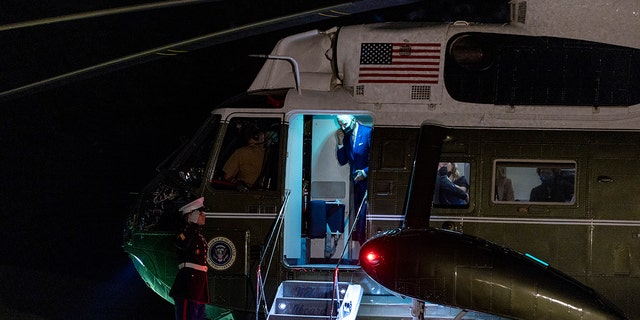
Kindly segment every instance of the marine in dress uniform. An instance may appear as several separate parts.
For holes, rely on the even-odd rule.
[[[179,270],[172,287],[170,291],[170,296],[174,298],[176,315],[176,320],[202,320],[205,316],[205,307],[209,300],[207,269],[206,260],[208,247],[206,239],[201,233],[201,227],[205,222],[204,208],[203,205],[204,198],[202,197],[178,209],[184,216],[187,223],[176,235],[175,242],[177,249],[178,266]]]

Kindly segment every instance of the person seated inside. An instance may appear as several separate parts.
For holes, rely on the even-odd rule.
[[[226,162],[223,168],[223,177],[225,180],[247,188],[251,188],[259,177],[262,169],[265,152],[264,144],[265,138],[264,132],[256,127],[251,127],[245,130],[246,145],[236,149]]]
[[[572,185],[564,180],[560,179],[560,170],[556,168],[537,168],[536,171],[541,181],[540,185],[533,188],[530,194],[530,201],[535,202],[568,202],[572,201],[574,191]]]
[[[495,201],[514,201],[515,199],[513,185],[511,179],[508,178],[506,174],[506,168],[503,166],[496,167],[495,184]]]
[[[469,186],[460,186],[455,184],[450,177],[452,174],[450,163],[440,163],[439,166],[436,182],[436,186],[434,194],[434,203],[441,205],[464,205],[468,204],[468,195],[466,191]]]
[[[457,168],[456,164],[452,162],[447,162],[446,165],[447,171],[447,175],[452,182],[459,188],[468,194],[470,187],[470,185],[465,176],[462,176]]]

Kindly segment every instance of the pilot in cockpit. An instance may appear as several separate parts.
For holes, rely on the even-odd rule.
[[[264,144],[265,140],[265,134],[257,127],[249,127],[244,132],[247,143],[248,144],[235,150],[229,158],[222,169],[225,180],[231,182],[251,188],[259,177],[262,169],[265,152]]]

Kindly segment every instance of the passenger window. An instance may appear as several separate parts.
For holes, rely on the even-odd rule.
[[[469,203],[469,198],[471,183],[470,178],[470,168],[471,164],[467,162],[440,162],[438,166],[438,170],[436,178],[433,203],[435,207],[454,207],[452,208],[468,207]]]
[[[216,189],[223,189],[244,191],[249,190],[275,190],[277,185],[280,123],[280,118],[249,118],[239,117],[232,119],[229,123],[222,145],[214,176],[212,180],[212,186]]]
[[[493,189],[492,194],[494,203],[531,202],[538,203],[571,204],[575,203],[575,187],[576,165],[573,161],[538,161],[516,160],[495,160],[493,168]]]

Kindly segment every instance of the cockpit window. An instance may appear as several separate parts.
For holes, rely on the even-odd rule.
[[[275,190],[277,185],[280,123],[280,118],[262,118],[236,117],[229,121],[212,182],[212,186],[216,189],[247,190],[251,189],[268,190]]]
[[[214,115],[199,129],[191,140],[185,145],[183,149],[173,160],[170,167],[170,172],[175,172],[182,181],[192,188],[196,188],[200,186],[205,173],[204,172],[215,141],[215,137],[220,117],[219,115]]]
[[[561,204],[575,204],[575,186],[576,166],[575,162],[559,161],[546,161],[542,162],[522,160],[495,160],[493,168],[493,203],[533,202],[538,203]]]

